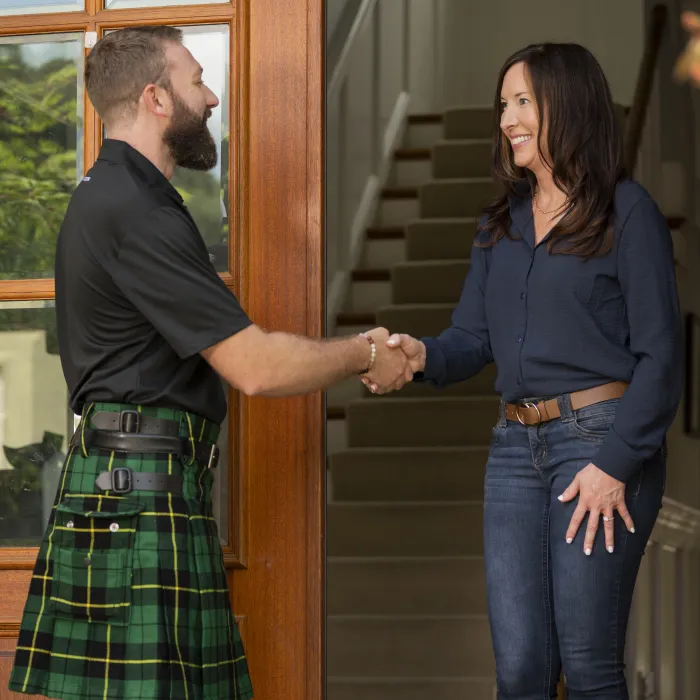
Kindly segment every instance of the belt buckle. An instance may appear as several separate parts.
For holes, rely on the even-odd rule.
[[[123,467],[117,467],[111,473],[111,490],[117,495],[127,495],[133,491],[133,472],[131,468]],[[118,484],[117,479],[122,477],[123,474],[125,478],[125,484]]]
[[[119,430],[123,433],[139,433],[141,425],[141,415],[135,410],[124,410],[120,412],[119,423]]]
[[[213,444],[211,448],[209,459],[207,465],[207,469],[213,469],[217,467],[219,460],[220,454],[220,450],[217,444]]]
[[[525,426],[528,425],[539,425],[542,421],[542,415],[536,403],[526,402],[525,404],[516,404],[516,416],[521,425]],[[536,423],[526,424],[521,416],[520,411],[521,408],[534,408],[537,412],[538,419]]]

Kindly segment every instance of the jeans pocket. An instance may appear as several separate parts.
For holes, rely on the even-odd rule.
[[[58,505],[54,525],[54,542],[51,559],[53,569],[50,602],[52,610],[57,616],[118,625],[128,625],[131,602],[131,584],[134,556],[133,548],[139,515],[143,508],[135,500],[127,498],[107,499],[102,501],[103,510],[93,510],[95,496],[70,497]]]
[[[610,429],[614,421],[617,407],[619,403],[619,399],[611,399],[611,400],[600,402],[574,411],[574,419],[572,423],[576,433],[584,439],[602,442]]]

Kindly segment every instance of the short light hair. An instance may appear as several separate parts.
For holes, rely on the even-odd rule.
[[[128,27],[109,33],[96,43],[86,59],[85,72],[85,84],[88,96],[103,122],[108,126],[118,120],[134,117],[140,96],[147,85],[152,83],[168,88],[170,84],[167,61],[165,54],[168,43],[182,43],[181,29],[169,26]]]

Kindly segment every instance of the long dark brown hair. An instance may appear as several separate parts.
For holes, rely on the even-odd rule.
[[[489,235],[479,237],[487,247],[510,233],[509,196],[530,195],[536,183],[533,173],[516,166],[509,141],[500,128],[502,84],[507,71],[515,64],[524,63],[534,95],[539,116],[538,150],[543,163],[551,171],[555,185],[567,195],[570,209],[552,230],[548,242],[548,251],[590,257],[608,252],[614,241],[613,223],[616,185],[627,176],[623,162],[623,138],[619,117],[616,112],[608,82],[598,62],[588,50],[577,44],[544,43],[529,46],[511,56],[500,70],[495,100],[495,134],[492,162],[492,175],[503,187],[503,195],[485,209],[486,219],[480,229]]]

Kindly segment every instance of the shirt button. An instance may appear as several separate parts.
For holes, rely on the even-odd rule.
[[[74,527],[74,523],[73,521],[69,521],[66,523],[66,527],[69,528],[69,529]]]
[[[526,296],[524,292],[523,291],[520,295],[520,300],[525,299],[525,295]]]
[[[119,524],[115,522],[113,522],[112,524],[111,522],[110,528],[109,528],[111,532],[117,532],[120,528]]]
[[[522,338],[520,335],[517,339],[517,342],[520,343],[522,342]]]
[[[517,385],[521,385],[521,380],[519,377],[517,380]]]

